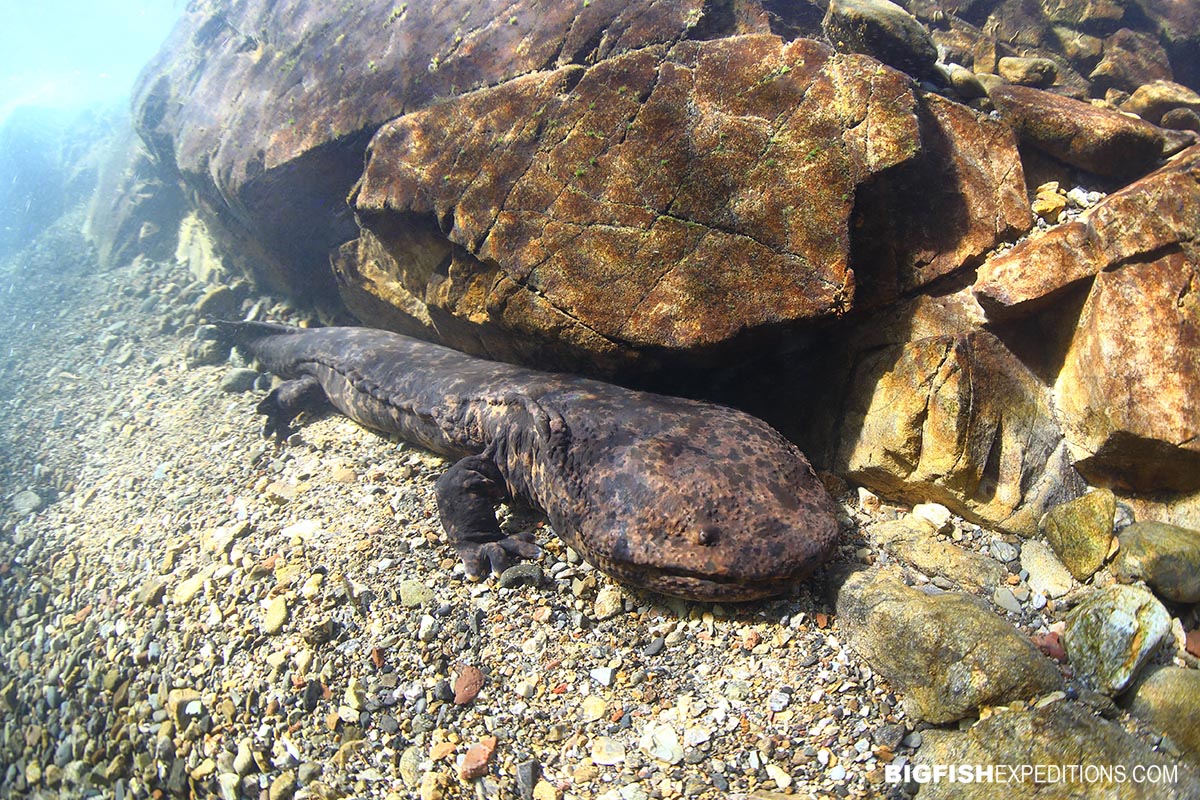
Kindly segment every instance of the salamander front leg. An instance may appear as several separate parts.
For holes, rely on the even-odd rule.
[[[267,437],[274,436],[282,442],[292,431],[291,422],[300,412],[320,410],[329,401],[317,378],[307,375],[297,379],[286,381],[275,388],[257,405],[256,412],[267,416],[263,429],[263,435]]]
[[[507,497],[503,479],[494,463],[484,456],[468,456],[455,463],[436,483],[436,498],[442,524],[463,564],[467,575],[472,580],[481,580],[490,571],[500,573],[509,566],[513,557],[522,559],[535,558],[541,553],[530,534],[523,533],[507,536],[500,531],[495,512],[496,505]]]

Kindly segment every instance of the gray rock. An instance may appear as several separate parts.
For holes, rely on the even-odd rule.
[[[42,498],[35,492],[31,490],[25,490],[16,494],[12,500],[12,504],[14,511],[18,514],[22,515],[34,513],[41,509],[44,504]]]
[[[997,587],[992,596],[993,602],[999,607],[1011,613],[1020,613],[1021,609],[1021,604],[1010,587],[1005,586]]]
[[[1018,547],[1002,540],[996,540],[991,543],[990,548],[991,553],[994,558],[1001,562],[1006,563],[1014,561],[1018,558],[1019,552]]]
[[[1170,615],[1150,591],[1140,586],[1115,585],[1093,593],[1068,615],[1062,642],[1078,678],[1086,685],[1105,694],[1116,695],[1125,689],[1170,631]]]
[[[229,346],[219,341],[210,339],[194,340],[189,343],[185,360],[188,367],[194,369],[201,366],[211,366],[221,364],[228,359],[230,352]]]
[[[1049,546],[1039,541],[1034,540],[1026,542],[1022,547],[1020,558],[1021,567],[1028,573],[1027,583],[1033,591],[1050,598],[1056,598],[1065,595],[1074,585],[1074,579]]]
[[[252,389],[258,377],[258,372],[252,369],[244,368],[232,368],[222,376],[220,387],[223,391],[230,393],[242,393]]]
[[[1116,507],[1114,494],[1106,489],[1100,489],[1054,508],[1048,512],[1042,524],[1047,540],[1060,560],[1077,580],[1084,581],[1091,577],[1105,561],[1111,544]]]
[[[517,763],[516,768],[516,780],[519,794],[522,800],[531,800],[534,796],[534,790],[541,773],[541,764],[535,759],[528,759]]]
[[[1119,533],[1120,549],[1112,568],[1115,575],[1123,581],[1143,580],[1152,587],[1159,596],[1175,602],[1186,603],[1200,603],[1200,532],[1159,522],[1144,522],[1131,525]]]
[[[914,517],[877,524],[871,531],[881,546],[896,558],[931,576],[940,576],[973,590],[984,589],[1001,583],[1008,574],[1002,565],[986,556],[968,551],[937,535],[930,524]]]
[[[929,33],[921,23],[900,6],[887,0],[831,0],[821,26],[836,47],[870,55],[889,65],[918,78],[932,77],[937,57],[937,49]]]
[[[922,800],[961,798],[968,800],[989,800],[1001,795],[1008,800],[1032,800],[1040,798],[1085,796],[1137,800],[1141,798],[1196,797],[1197,774],[1185,766],[1180,768],[1176,784],[1132,780],[1134,767],[1155,765],[1171,769],[1177,766],[1113,723],[1095,716],[1081,705],[1059,701],[1036,709],[997,713],[963,731],[931,729],[924,732],[925,743],[913,758],[916,765],[987,765],[1003,767],[1094,765],[1123,766],[1125,779],[1118,780],[1113,769],[1094,776],[1094,780],[1043,782],[1012,780],[1002,784],[994,781],[963,782],[946,780],[922,784],[920,794]]]
[[[421,776],[421,770],[420,766],[422,758],[421,749],[415,746],[410,746],[402,753],[398,768],[400,776],[406,786],[414,789],[420,784]]]
[[[401,581],[398,588],[401,604],[407,608],[413,608],[429,604],[434,598],[434,591],[420,581],[410,579]]]
[[[930,596],[908,587],[884,570],[855,572],[845,582],[838,594],[837,613],[845,626],[848,643],[876,670],[904,692],[904,707],[908,716],[939,723],[961,719],[983,704],[1001,704],[1037,696],[1056,689],[1062,683],[1058,670],[1022,635],[975,598],[958,592]]]
[[[317,779],[322,775],[324,768],[322,764],[311,762],[304,762],[299,767],[297,773],[298,782],[301,786],[305,786]]]
[[[1122,698],[1122,704],[1130,713],[1147,721],[1153,728],[1166,734],[1179,749],[1194,762],[1200,763],[1200,670],[1171,666],[1160,666],[1149,669]]]
[[[237,317],[240,306],[240,302],[233,290],[229,286],[219,285],[210,289],[197,301],[195,309],[199,316],[209,319],[229,320]]]
[[[544,577],[543,571],[540,565],[532,563],[521,563],[512,566],[502,572],[498,580],[498,588],[512,588],[523,585],[536,586],[540,585]]]

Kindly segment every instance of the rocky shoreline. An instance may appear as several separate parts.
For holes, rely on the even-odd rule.
[[[725,607],[679,602],[626,590],[578,560],[526,511],[511,510],[505,524],[537,531],[544,558],[481,584],[466,582],[438,526],[431,487],[445,462],[330,415],[310,420],[282,450],[259,438],[253,406],[265,379],[242,364],[188,364],[195,330],[217,295],[245,293],[244,287],[205,286],[178,264],[141,261],[100,272],[69,218],[4,267],[11,290],[2,301],[12,325],[0,335],[9,400],[3,408],[5,504],[0,540],[0,602],[2,606],[0,793],[16,797],[444,797],[906,797],[917,784],[886,781],[886,770],[971,757],[1006,764],[1034,725],[1033,740],[1074,735],[1082,756],[1176,768],[1180,782],[1113,786],[1119,797],[1193,797],[1195,727],[1167,729],[1153,692],[1133,691],[1132,715],[1116,705],[1085,664],[1123,660],[1131,644],[1115,629],[1070,639],[1082,610],[1117,586],[1107,566],[1080,584],[1043,541],[987,532],[932,503],[909,509],[841,484],[843,542],[838,559],[797,592],[779,601]],[[1127,587],[1162,611],[1149,623],[1164,640],[1137,636],[1142,675],[1195,678],[1197,610]],[[246,293],[238,310],[300,322],[295,309]],[[21,269],[55,277],[45,286],[18,279]],[[1167,713],[1194,721],[1194,698]],[[946,787],[931,783],[920,796],[938,796]],[[1113,503],[1118,527],[1133,520]]]

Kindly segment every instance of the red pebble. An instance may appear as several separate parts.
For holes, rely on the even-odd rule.
[[[466,705],[475,700],[484,683],[484,675],[479,668],[472,666],[465,666],[460,669],[454,685],[454,704],[459,705]]]
[[[496,748],[497,740],[496,736],[484,736],[479,743],[472,745],[464,757],[459,769],[460,776],[465,780],[471,780],[484,776],[488,771],[488,764]]]
[[[1065,662],[1067,658],[1058,633],[1052,631],[1047,633],[1035,635],[1032,639],[1033,643],[1047,656],[1060,662]]]

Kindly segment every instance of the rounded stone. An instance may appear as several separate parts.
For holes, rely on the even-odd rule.
[[[12,502],[13,509],[17,514],[22,515],[34,513],[41,509],[44,504],[42,498],[35,492],[31,490],[25,490],[18,493],[13,497]]]
[[[288,619],[289,609],[286,595],[278,595],[270,601],[264,616],[262,626],[263,632],[267,634],[275,634],[280,632]]]
[[[1145,720],[1156,729],[1168,735],[1176,746],[1193,760],[1200,762],[1200,670],[1171,666],[1161,666],[1149,670],[1125,696],[1122,703],[1132,714]]]
[[[621,742],[606,736],[599,736],[593,739],[591,757],[593,762],[598,765],[605,766],[611,766],[623,763],[626,757],[625,747]]]
[[[1110,550],[1116,508],[1115,497],[1110,490],[1100,489],[1056,507],[1046,514],[1042,525],[1048,542],[1063,563],[1076,579],[1084,581],[1091,577],[1104,562]]]
[[[1053,61],[1043,58],[1009,57],[1001,57],[998,63],[998,74],[1013,84],[1043,88],[1047,87],[1053,84],[1057,76],[1057,67]]]
[[[1123,581],[1144,580],[1161,597],[1179,603],[1200,603],[1200,532],[1159,522],[1142,522],[1131,525],[1119,534],[1120,549],[1112,567],[1114,574]]]
[[[540,585],[544,578],[544,573],[540,565],[531,563],[520,563],[505,569],[498,579],[499,588],[506,589],[524,585],[535,586]]]
[[[242,393],[252,390],[259,374],[256,370],[245,368],[235,368],[226,372],[222,377],[219,388],[228,393]]]
[[[1170,614],[1148,589],[1138,586],[1115,585],[1093,593],[1068,615],[1062,642],[1077,676],[1087,686],[1111,696],[1123,692],[1170,631]]]

